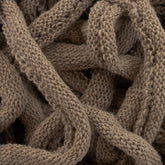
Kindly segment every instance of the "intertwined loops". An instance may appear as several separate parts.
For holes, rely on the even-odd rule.
[[[165,127],[164,117],[165,113],[165,59],[164,54],[165,50],[164,13],[164,1],[134,0],[40,0],[0,0],[0,50],[0,144],[0,165],[63,165],[90,164],[107,165],[111,164],[120,165],[132,164],[145,165],[160,165],[164,163]]]

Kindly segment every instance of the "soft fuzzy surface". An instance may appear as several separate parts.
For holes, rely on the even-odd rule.
[[[165,0],[41,0],[0,0],[0,124],[0,165],[107,165],[160,165],[165,164],[165,123],[164,119],[165,113],[165,33],[164,29],[165,21]]]

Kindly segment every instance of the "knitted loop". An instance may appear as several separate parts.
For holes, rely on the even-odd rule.
[[[69,0],[0,0],[0,72],[1,76],[0,80],[0,164],[11,165],[77,165],[85,165],[90,164],[107,165],[111,164],[120,165],[162,165],[164,161],[165,113],[165,71],[164,67],[165,61],[164,53],[165,33],[163,28],[165,24],[164,15],[164,0],[158,0]]]
[[[22,26],[17,28],[17,33],[12,33],[12,38],[13,36],[14,41],[18,43],[23,43],[18,45],[17,44],[15,48],[11,43],[10,45],[13,50],[13,53],[18,61],[20,65],[25,67],[24,71],[29,79],[33,81],[43,93],[51,106],[55,109],[55,101],[57,102],[62,99],[63,101],[62,108],[63,106],[68,117],[71,119],[72,123],[76,130],[74,143],[72,147],[62,155],[60,153],[58,154],[52,155],[49,153],[52,158],[52,162],[61,164],[71,164],[81,160],[86,152],[89,146],[90,134],[90,128],[89,123],[85,114],[83,108],[76,97],[70,92],[69,88],[65,85],[51,65],[43,55],[40,49],[31,37],[24,22],[22,15],[19,15],[19,10],[14,1],[6,1],[1,5],[3,5],[4,13],[8,13],[16,14],[18,17],[6,17],[6,21],[10,24],[14,21],[17,25],[19,21],[22,21]],[[27,66],[21,62],[21,58],[18,55],[19,51],[24,53],[25,60],[30,64]],[[25,46],[27,42],[32,43],[28,46],[32,45],[31,53],[28,50],[27,52],[22,50]],[[26,42],[24,36],[18,39],[16,36],[23,33],[27,34]],[[29,53],[33,55],[35,50],[39,53],[38,56],[34,56],[32,58],[28,56]],[[41,66],[40,70],[36,64],[43,63],[41,62],[45,61],[45,66]],[[49,156],[47,160],[43,161],[38,156],[38,160],[44,164],[49,160]],[[42,67],[44,67],[45,72],[41,73],[40,71]],[[38,63],[34,63],[35,59],[39,59]],[[81,120],[77,120],[78,116],[81,116],[82,114]],[[26,160],[22,160],[22,162],[31,163]],[[9,27],[11,32],[15,28]],[[65,92],[60,90],[65,87]],[[57,87],[56,92],[54,91],[56,85]],[[40,77],[40,82],[36,76]],[[84,149],[79,151],[79,147]],[[55,93],[59,93],[59,95],[54,95]],[[10,10],[6,9],[10,6]],[[67,158],[72,157],[71,160]],[[16,162],[21,160],[17,159]],[[66,94],[63,96],[63,92]],[[79,155],[75,155],[76,152]],[[26,49],[29,50],[30,47]],[[40,151],[43,152],[45,151]]]
[[[91,53],[93,54],[93,58],[98,62],[100,67],[105,67],[109,70],[113,72],[121,75],[127,78],[132,79],[133,79],[138,67],[138,63],[137,62],[138,60],[131,56],[127,56],[127,58],[123,57],[124,56],[119,56],[117,48],[115,29],[115,25],[122,14],[122,9],[117,5],[116,4],[111,6],[103,1],[101,1],[96,4],[90,14],[89,22],[88,37],[88,45],[89,45],[91,49]],[[132,68],[132,66],[135,66],[135,69],[131,71],[133,72],[128,72],[128,70],[130,71],[129,67]],[[120,51],[121,54],[126,54],[125,50],[121,51],[123,52]],[[133,40],[137,40],[135,35]],[[119,45],[119,50],[120,48],[123,45]],[[97,41],[97,43],[93,43],[93,41]],[[121,41],[124,38],[120,38]],[[92,46],[95,45],[95,47]],[[133,43],[135,42],[130,42]],[[131,49],[131,44],[130,47]]]

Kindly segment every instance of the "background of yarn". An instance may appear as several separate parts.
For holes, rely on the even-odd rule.
[[[45,165],[64,164],[68,165],[83,164],[103,164],[107,165],[112,164],[118,165],[131,164],[145,164],[157,165],[165,163],[165,123],[164,119],[165,113],[165,59],[164,55],[165,35],[164,31],[165,21],[165,0],[159,0],[129,0],[104,0],[100,1],[94,0],[16,0],[0,0],[0,96],[1,100],[0,109],[0,164],[13,165],[32,165]]]

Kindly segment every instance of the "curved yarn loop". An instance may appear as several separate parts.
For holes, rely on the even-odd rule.
[[[118,165],[160,165],[164,164],[165,114],[165,59],[164,54],[165,50],[165,37],[164,0],[158,0],[81,0],[0,0],[0,36],[0,131],[0,165],[77,165],[86,165],[90,164],[107,165],[111,164]]]

